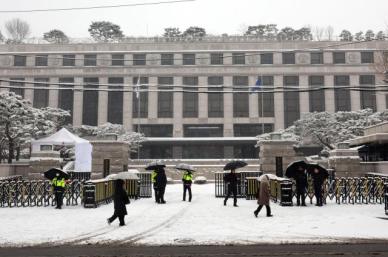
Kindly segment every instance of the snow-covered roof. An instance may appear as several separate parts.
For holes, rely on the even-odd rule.
[[[69,132],[66,128],[63,128],[48,137],[32,141],[40,144],[42,144],[41,145],[45,143],[55,145],[63,145],[79,143],[84,143],[88,142],[88,141],[77,136]]]
[[[379,144],[384,143],[388,143],[388,133],[375,133],[377,134],[373,134],[365,136],[358,137],[350,140],[348,140],[350,146],[356,146],[361,145],[374,143]]]

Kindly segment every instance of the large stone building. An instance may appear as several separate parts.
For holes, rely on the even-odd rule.
[[[126,43],[104,44],[42,44],[0,45],[0,68],[1,90],[11,90],[30,100],[35,107],[51,106],[70,110],[72,114],[71,122],[76,126],[83,124],[98,125],[108,122],[122,124],[133,132],[139,129],[149,138],[142,148],[140,158],[257,158],[256,141],[254,137],[263,131],[268,132],[287,127],[304,113],[316,111],[338,111],[357,110],[368,107],[380,111],[386,108],[386,96],[383,92],[363,91],[359,89],[381,84],[382,77],[375,67],[383,51],[388,50],[388,41],[359,42],[347,44],[340,42],[310,42],[306,41],[264,42],[250,38],[216,37],[193,41],[170,41],[162,38],[132,39]],[[262,93],[261,89],[250,92],[259,78],[267,93]],[[133,91],[138,82],[142,85],[139,97]],[[294,86],[299,90],[289,90]]]

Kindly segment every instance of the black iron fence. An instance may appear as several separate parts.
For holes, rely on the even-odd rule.
[[[257,177],[263,173],[260,171],[242,171],[240,172],[236,172],[237,179],[238,183],[237,186],[237,197],[245,197],[246,195],[246,186],[245,181],[247,177]],[[215,196],[218,197],[225,197],[227,193],[227,189],[226,184],[224,180],[224,176],[228,173],[225,172],[215,172]]]
[[[151,172],[141,172],[139,173],[138,173],[140,180],[140,186],[139,190],[140,190],[139,196],[142,198],[148,198],[152,197],[152,185],[151,176]]]
[[[68,172],[70,176],[70,179],[73,180],[85,181],[90,180],[91,176],[91,172]]]
[[[385,183],[385,214],[388,215],[388,183]]]

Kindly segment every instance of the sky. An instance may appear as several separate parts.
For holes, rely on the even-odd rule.
[[[182,31],[191,26],[199,26],[205,28],[208,34],[241,34],[247,26],[252,25],[272,23],[278,24],[278,28],[290,26],[296,29],[309,25],[313,28],[318,26],[322,27],[333,26],[335,34],[339,34],[342,29],[347,29],[354,33],[371,29],[376,32],[380,30],[386,31],[388,29],[387,0],[238,0],[194,0],[196,1],[157,5],[88,10],[53,12],[19,13],[0,13],[0,29],[5,35],[4,23],[8,20],[17,17],[28,22],[31,27],[31,37],[42,37],[43,33],[53,29],[59,29],[72,38],[89,38],[88,28],[92,21],[110,21],[120,26],[126,36],[151,36],[162,35],[165,27],[178,27]],[[169,0],[68,0],[64,1],[54,0],[1,0],[0,11],[11,10],[42,9],[79,7],[157,2]]]

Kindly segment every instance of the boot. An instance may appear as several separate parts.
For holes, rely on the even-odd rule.
[[[254,212],[254,215],[257,219],[258,215],[258,211],[256,209]]]

